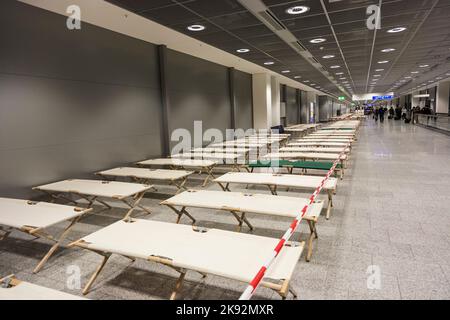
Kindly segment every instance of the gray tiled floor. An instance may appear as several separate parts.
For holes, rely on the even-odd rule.
[[[346,177],[339,185],[331,220],[326,222],[322,217],[318,226],[319,237],[311,263],[307,263],[302,259],[298,264],[292,284],[299,294],[299,299],[450,299],[450,137],[425,129],[387,120],[382,126],[369,119],[361,129],[359,140],[355,146]],[[60,250],[38,275],[32,275],[30,271],[49,247],[45,241],[36,240],[15,232],[6,240],[0,242],[0,275],[16,273],[18,277],[31,282],[75,294],[80,294],[80,290],[70,290],[67,286],[67,268],[73,264],[81,269],[82,286],[101,259],[94,254],[77,249]],[[159,265],[138,261],[133,264],[121,257],[115,257],[109,262],[88,296],[93,299],[167,299],[176,281],[176,274],[171,270]],[[185,299],[237,299],[245,286],[241,283],[211,276],[203,280],[195,273],[190,273],[179,297]],[[77,239],[119,219],[125,211],[118,208],[86,217],[75,229],[69,238]],[[288,226],[290,220],[267,217],[251,217],[256,230],[255,234],[279,237]],[[204,226],[234,230],[234,221],[228,213],[191,210]],[[145,200],[145,204],[153,208],[154,214],[147,219],[175,222],[175,216],[169,209],[158,206],[160,200],[168,197],[174,190],[169,187],[159,187],[159,194]],[[381,289],[367,289],[367,268],[372,265],[378,266],[381,273]],[[267,289],[259,288],[255,299],[278,299],[278,295]],[[301,226],[301,237],[306,238],[306,225]],[[291,192],[281,194],[290,196],[307,195]],[[190,182],[190,187],[199,187],[199,181]],[[250,188],[255,192],[267,193],[267,190]],[[209,189],[218,191],[217,185],[209,185]],[[233,191],[243,190],[235,187]]]

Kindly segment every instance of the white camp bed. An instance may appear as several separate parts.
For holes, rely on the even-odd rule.
[[[311,200],[292,197],[258,194],[212,191],[205,191],[189,190],[160,203],[169,207],[178,215],[177,225],[184,214],[191,219],[194,225],[196,221],[194,217],[188,212],[186,208],[199,208],[217,210],[221,210],[229,212],[235,217],[238,223],[238,230],[240,232],[244,223],[248,226],[250,230],[255,230],[248,218],[247,214],[259,214],[276,216],[281,217],[295,218]],[[316,224],[324,206],[323,201],[319,200],[310,206],[306,214],[303,218],[308,223],[310,230],[306,260],[310,261],[313,239],[317,237]]]
[[[75,195],[88,201],[88,207],[90,208],[96,201],[109,209],[113,208],[108,204],[98,198],[105,198],[119,200],[130,208],[125,216],[126,219],[130,218],[134,210],[138,207],[151,215],[151,211],[145,207],[139,204],[147,191],[153,188],[151,185],[132,183],[109,181],[73,179],[74,180],[67,180],[36,187],[32,190],[39,190],[51,196],[56,199],[61,198],[73,203],[78,204],[75,200],[70,199],[65,195]]]
[[[309,152],[311,153],[305,152],[280,152],[276,153],[271,153],[263,157],[265,159],[277,160],[276,159],[282,160],[284,159],[289,160],[296,159],[294,160],[308,161],[306,160],[319,161],[323,160],[332,161],[339,159],[341,164],[341,168],[343,169],[347,168],[347,164],[348,156],[345,154],[341,155],[341,157],[339,153],[327,153]]]
[[[18,280],[14,275],[10,275],[10,276],[0,279],[0,301],[11,300],[17,301],[22,300],[68,300],[87,300],[86,298],[80,297],[59,291],[44,287],[40,286],[27,282]]]
[[[223,146],[213,147],[198,148],[192,149],[191,153],[230,153],[245,154],[250,152],[250,148],[238,147],[232,145],[227,148],[223,148]]]
[[[292,142],[335,142],[351,144],[354,142],[353,139],[343,138],[322,137],[303,137],[302,139],[298,139]]]
[[[317,153],[332,153],[339,154],[343,152],[347,153],[347,154],[351,152],[350,148],[340,147],[296,147],[288,146],[290,147],[285,147],[280,149],[280,152],[296,152]]]
[[[168,167],[172,169],[187,169],[196,170],[198,174],[206,173],[207,175],[202,185],[204,188],[210,179],[214,179],[215,177],[213,173],[214,168],[218,163],[217,161],[207,160],[202,160],[180,159],[162,158],[160,159],[154,159],[142,161],[136,164],[140,166],[153,167]]]
[[[143,259],[165,265],[175,270],[180,274],[170,299],[175,299],[188,270],[195,271],[204,276],[210,274],[244,282],[250,282],[261,266],[261,262],[269,257],[278,243],[278,239],[257,236],[214,229],[204,229],[191,226],[144,220],[137,220],[127,221],[123,220],[113,224],[71,244],[97,253],[103,256],[103,260],[85,287],[82,293],[87,294],[95,280],[112,254],[118,254],[133,260],[138,259]],[[285,299],[290,292],[296,297],[295,292],[288,285],[303,250],[304,243],[286,243],[272,266],[268,269],[262,285],[270,288],[276,291]]]
[[[247,162],[247,154],[236,153],[216,152],[187,152],[183,153],[171,155],[172,158],[179,159],[205,160],[213,160],[217,162],[219,166],[225,165],[226,166],[231,166],[233,170],[239,172],[241,166]]]
[[[263,185],[267,186],[273,195],[277,195],[277,187],[283,187],[294,188],[299,189],[316,190],[323,180],[323,177],[313,176],[289,175],[266,173],[242,173],[230,172],[214,180],[225,191],[231,191],[229,187],[232,184],[259,185]],[[332,206],[333,206],[332,196],[336,192],[338,179],[334,178],[329,178],[323,188],[328,194],[327,219],[329,219]]]
[[[14,229],[28,234],[35,237],[47,239],[55,243],[48,252],[37,265],[33,272],[36,273],[40,271],[44,265],[65,239],[72,228],[79,220],[84,215],[93,209],[84,209],[68,206],[42,202],[36,202],[25,200],[0,198],[0,231],[4,234],[0,235],[0,240],[6,238]],[[52,236],[47,233],[47,229],[53,226],[67,221],[69,224],[59,236]]]
[[[190,171],[178,170],[171,170],[159,169],[155,170],[143,168],[121,167],[123,168],[119,168],[98,172],[97,175],[105,178],[112,177],[117,178],[115,177],[129,178],[133,179],[135,182],[145,184],[150,184],[151,181],[162,181],[167,182],[171,185],[175,185],[178,189],[177,194],[183,190],[188,190],[185,186],[188,177],[195,172]]]
[[[318,142],[310,141],[307,141],[303,142],[293,142],[288,144],[288,147],[333,147],[338,148],[345,147],[349,144],[344,142]],[[352,146],[349,145],[350,150]]]
[[[307,137],[316,138],[325,138],[344,139],[351,139],[356,141],[357,139],[358,138],[354,135],[338,134],[312,134]]]

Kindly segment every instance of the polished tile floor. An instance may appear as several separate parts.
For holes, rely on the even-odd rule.
[[[292,284],[299,294],[299,299],[450,299],[450,137],[422,128],[391,121],[382,124],[367,120],[361,129],[359,139],[355,146],[345,179],[339,185],[331,220],[320,219],[318,227],[319,236],[311,262],[299,261]],[[32,239],[19,233],[13,233],[9,239],[0,242],[0,275],[15,273],[20,279],[79,295],[76,271],[80,271],[82,286],[100,261],[100,256],[78,249],[60,250],[38,275],[32,275],[31,270],[49,247],[45,241]],[[161,265],[139,261],[132,264],[122,257],[115,257],[108,263],[88,297],[94,299],[167,299],[176,281],[176,273]],[[209,275],[204,281],[194,272],[187,277],[179,299],[237,299],[244,288],[244,284]],[[86,217],[69,237],[77,239],[116,221],[123,216],[123,209],[118,208]],[[288,226],[289,219],[250,216],[256,229],[255,234],[280,237]],[[149,219],[174,222],[176,217],[168,208],[159,206],[159,202],[175,191],[169,187],[158,187],[159,191],[145,200],[145,204],[153,208],[154,213]],[[234,221],[229,214],[218,212],[213,214],[204,210],[192,210],[202,226],[234,230]],[[255,299],[279,299],[276,293],[259,287]],[[300,238],[306,238],[307,226],[302,224]],[[282,195],[303,196],[308,195],[282,191]],[[252,192],[267,193],[266,189],[251,188]],[[199,187],[199,181],[192,181],[190,187]],[[209,185],[209,189],[218,191],[217,185]],[[244,190],[235,187],[233,191]]]

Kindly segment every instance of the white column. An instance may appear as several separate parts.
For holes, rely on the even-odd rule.
[[[419,106],[420,100],[420,98],[416,98],[413,96],[419,95],[419,91],[413,91],[412,94],[411,102],[412,106],[412,108],[414,108],[418,106]]]
[[[271,79],[271,122],[270,127],[277,126],[281,124],[280,118],[281,114],[280,99],[280,84],[278,79],[274,76],[272,76]]]
[[[254,125],[254,129],[269,129],[271,125],[272,121],[272,114],[271,110],[272,98],[271,77],[267,74],[253,74],[253,103]]]
[[[450,82],[448,81],[446,82],[440,82],[438,85],[436,95],[436,113],[438,113],[448,115],[449,113],[449,106],[450,86]]]

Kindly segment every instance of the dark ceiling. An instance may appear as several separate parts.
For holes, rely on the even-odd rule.
[[[349,94],[371,92],[403,91],[434,80],[450,72],[450,0],[304,0],[300,1],[272,0],[261,0],[274,18],[302,44],[325,69],[321,71],[316,68],[258,18],[258,13],[247,9],[249,4],[259,0],[105,0],[123,8],[250,61],[260,65],[271,60],[274,64],[265,67],[279,73],[286,69],[291,71],[285,75],[305,84],[337,96],[343,95],[342,91],[322,71],[327,71]],[[368,5],[381,5],[381,30],[369,30],[366,25]],[[295,15],[288,14],[286,10],[295,6],[308,6],[310,11]],[[207,29],[197,32],[188,31],[187,27],[198,23]],[[395,27],[405,27],[405,31],[397,33],[386,32]],[[309,41],[316,38],[324,38],[326,42],[315,44]],[[251,49],[246,53],[237,53],[236,49]],[[386,53],[380,50],[391,48],[396,50]],[[333,55],[332,59],[323,59],[325,55]],[[389,62],[384,64],[379,64],[380,60]]]

